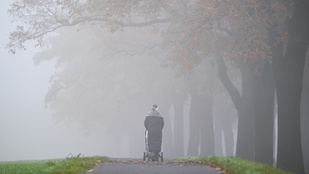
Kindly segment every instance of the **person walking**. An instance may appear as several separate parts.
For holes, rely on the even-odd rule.
[[[162,130],[164,126],[164,120],[159,111],[158,112],[158,107],[155,103],[151,108],[149,112],[147,114],[145,119],[144,124],[145,127],[148,132],[148,146],[149,152],[153,153],[152,161],[158,161],[158,157],[160,152],[161,152],[162,136]]]

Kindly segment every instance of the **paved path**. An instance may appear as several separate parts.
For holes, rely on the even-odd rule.
[[[220,174],[223,172],[218,171],[213,168],[209,167],[204,164],[190,163],[168,162],[145,162],[141,160],[137,159],[113,159],[108,161],[100,163],[93,168],[93,169],[86,173],[89,174]]]

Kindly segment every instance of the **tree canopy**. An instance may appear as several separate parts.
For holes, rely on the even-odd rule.
[[[71,26],[88,23],[101,26],[112,32],[117,30],[121,30],[125,27],[138,27],[147,26],[160,23],[170,23],[168,30],[164,33],[165,43],[174,48],[170,59],[185,64],[188,68],[193,67],[203,58],[211,56],[216,52],[223,52],[228,57],[235,57],[256,62],[259,58],[264,59],[269,58],[269,46],[266,39],[267,26],[275,25],[277,30],[281,33],[280,38],[284,38],[286,35],[283,25],[288,14],[286,6],[282,1],[246,1],[244,2],[239,0],[227,1],[222,0],[218,1],[205,0],[189,1],[185,0],[177,1],[170,0],[166,1],[147,0],[145,1],[138,0],[126,1],[121,0],[113,1],[106,0],[102,1],[96,0],[91,1],[69,0],[49,0],[45,1],[29,0],[19,0],[11,4],[11,8],[8,12],[15,18],[14,21],[22,22],[10,36],[10,41],[7,46],[13,54],[17,49],[25,49],[25,42],[29,40],[37,40],[38,47],[43,44],[46,37],[49,34],[62,27]]]

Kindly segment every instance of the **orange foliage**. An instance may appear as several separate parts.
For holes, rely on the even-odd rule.
[[[260,60],[271,59],[270,52],[270,48],[268,44],[268,31],[269,27],[275,27],[281,34],[277,41],[281,41],[286,38],[286,32],[283,25],[287,16],[287,10],[281,1],[252,0],[248,1],[234,0],[218,0],[214,1],[210,0],[198,0],[195,4],[191,6],[191,10],[187,12],[189,14],[183,17],[185,18],[179,20],[179,28],[181,35],[180,37],[167,35],[165,36],[170,40],[172,38],[182,44],[174,45],[173,46],[179,47],[172,57],[171,61],[186,65],[186,67],[190,68],[194,66],[205,57],[222,55],[225,59],[230,58],[240,61],[244,60],[255,65]],[[169,34],[173,34],[175,32],[170,30]]]

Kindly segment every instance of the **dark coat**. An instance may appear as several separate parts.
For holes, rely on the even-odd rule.
[[[144,122],[145,127],[148,131],[148,143],[149,151],[159,152],[161,151],[162,137],[162,130],[164,126],[164,122],[163,117],[157,116],[146,116],[146,118]]]

